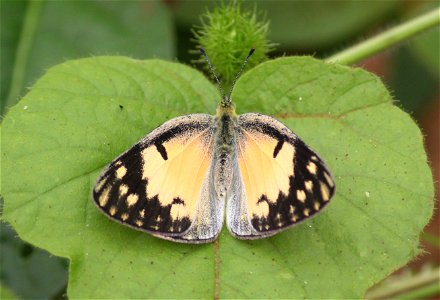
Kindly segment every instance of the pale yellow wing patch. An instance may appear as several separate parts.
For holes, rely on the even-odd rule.
[[[295,153],[294,147],[290,144],[286,144],[274,158],[274,150],[279,141],[267,135],[257,132],[248,132],[243,129],[243,134],[238,144],[239,153],[238,154],[238,162],[243,181],[246,194],[248,198],[248,210],[251,215],[255,214],[260,217],[267,217],[269,212],[268,203],[275,203],[280,193],[288,194],[289,190],[289,178],[294,175],[293,160]],[[268,202],[257,202],[263,194]]]
[[[332,175],[323,161],[288,128],[276,119],[260,114],[249,113],[239,116],[238,120],[237,137],[237,168],[240,174],[234,178],[240,181],[233,192],[239,204],[229,206],[228,213],[228,228],[236,237],[250,239],[272,235],[281,230],[298,223],[316,214],[325,207],[334,194],[335,186]]]
[[[104,171],[98,180],[93,192],[93,196],[96,204],[108,217],[133,228],[150,232],[160,237],[185,242],[192,238],[196,243],[199,239],[204,242],[214,237],[215,233],[205,230],[202,234],[192,228],[200,222],[198,215],[204,212],[201,208],[208,206],[205,202],[209,201],[210,166],[213,154],[213,143],[214,137],[213,116],[199,114],[179,117],[171,120],[157,128],[138,143],[115,159]],[[186,235],[191,230],[192,236]],[[217,201],[212,203],[217,206]]]
[[[156,196],[163,207],[172,204],[170,214],[173,219],[181,219],[185,217],[193,218],[199,193],[202,183],[210,165],[212,159],[211,142],[207,142],[208,129],[196,135],[189,139],[185,134],[174,137],[168,141],[164,142],[163,145],[168,157],[165,161],[154,145],[147,148],[142,151],[142,155],[144,163],[143,168],[143,178],[147,180],[146,193],[150,198]],[[185,206],[179,203],[172,203],[177,197],[185,202]]]

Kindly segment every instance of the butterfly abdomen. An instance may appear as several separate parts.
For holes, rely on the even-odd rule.
[[[224,111],[217,117],[216,124],[216,130],[215,134],[216,138],[216,142],[214,158],[214,183],[216,194],[220,199],[224,199],[231,186],[233,175],[233,157],[235,146],[235,135],[236,117],[230,111]]]
[[[230,189],[233,175],[231,153],[227,152],[222,152],[217,158],[215,162],[214,169],[214,176],[215,190],[217,195],[220,199],[224,199],[227,192]]]

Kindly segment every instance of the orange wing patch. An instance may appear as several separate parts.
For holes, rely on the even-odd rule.
[[[239,140],[238,147],[239,151],[238,156],[238,161],[241,174],[244,182],[244,186],[248,200],[248,212],[259,217],[267,217],[269,212],[269,204],[274,204],[277,200],[280,193],[287,195],[289,192],[289,178],[294,175],[293,160],[294,160],[295,150],[291,144],[285,144],[274,158],[274,151],[279,141],[272,137],[259,132],[248,132],[243,129],[243,138]],[[265,195],[267,201],[259,202],[261,195]]]
[[[323,161],[288,128],[276,119],[263,115],[250,113],[239,116],[239,126],[237,132],[237,155],[238,165],[241,177],[243,193],[240,200],[246,208],[248,220],[254,230],[249,230],[249,226],[242,222],[239,226],[230,225],[235,236],[249,239],[272,235],[285,228],[298,223],[314,215],[327,205],[334,193],[335,187],[333,178]]]
[[[205,142],[208,129],[193,136],[189,137],[184,134],[163,143],[163,146],[167,154],[167,160],[164,159],[154,146],[149,147],[143,150],[141,154],[144,162],[143,167],[143,179],[148,180],[148,184],[146,187],[146,194],[151,198],[157,196],[159,203],[163,206],[171,205],[170,216],[173,220],[181,219],[187,217],[192,220],[195,212],[196,204],[202,183],[210,165],[212,158],[212,152],[207,150],[211,146]],[[179,202],[173,203],[176,198],[181,199],[185,205]]]
[[[114,160],[106,169],[98,180],[93,192],[93,196],[96,204],[108,217],[136,229],[148,231],[163,238],[172,237],[180,238],[190,228],[194,221],[197,209],[197,205],[201,198],[202,188],[212,160],[213,141],[212,116],[206,115],[189,115],[171,120],[156,129],[137,144]]]

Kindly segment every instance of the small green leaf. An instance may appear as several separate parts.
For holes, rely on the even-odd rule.
[[[433,207],[433,186],[420,131],[410,117],[392,104],[391,97],[378,78],[362,70],[327,64],[308,57],[283,58],[267,62],[249,71],[239,80],[232,96],[240,113],[254,111],[276,116],[287,125],[324,158],[333,172],[336,182],[336,195],[327,209],[317,217],[271,238],[254,241],[236,240],[225,229],[216,243],[201,245],[178,244],[161,240],[110,221],[97,210],[90,198],[91,189],[103,167],[159,124],[175,116],[197,112],[213,113],[219,97],[215,87],[198,72],[183,65],[156,60],[139,61],[120,57],[99,57],[91,59],[70,61],[52,68],[9,113],[3,122],[2,149],[3,173],[4,219],[11,223],[22,238],[57,255],[71,259],[68,293],[71,298],[211,298],[217,295],[221,298],[293,298],[362,297],[366,289],[417,255],[419,234],[430,218]]]

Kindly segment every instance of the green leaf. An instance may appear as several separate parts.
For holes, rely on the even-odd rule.
[[[184,114],[202,112],[214,113],[215,103],[219,98],[216,88],[198,72],[183,65],[156,60],[139,61],[120,57],[99,57],[91,59],[70,61],[51,69],[9,113],[3,123],[3,174],[4,218],[13,225],[22,238],[57,255],[71,259],[68,293],[71,298],[204,298],[295,298],[362,297],[366,289],[420,253],[418,245],[419,234],[430,218],[433,207],[433,186],[420,131],[410,117],[392,104],[391,97],[378,78],[362,70],[327,64],[308,57],[290,57],[267,62],[249,71],[238,81],[233,96],[239,112],[255,111],[272,115],[283,121],[324,158],[332,170],[336,180],[337,192],[328,209],[315,218],[271,238],[254,241],[236,240],[225,229],[217,242],[205,245],[187,245],[161,240],[110,221],[97,210],[90,198],[91,190],[102,168],[114,158],[167,119]]]
[[[2,32],[2,51],[4,44],[6,52],[2,52],[2,63],[6,68],[2,69],[2,89],[0,110],[14,104],[24,92],[24,89],[32,85],[50,67],[66,60],[94,55],[124,55],[136,58],[157,57],[171,59],[173,55],[174,41],[170,16],[164,5],[158,2],[132,1],[127,2],[97,1],[2,1],[2,27],[9,29]]]

